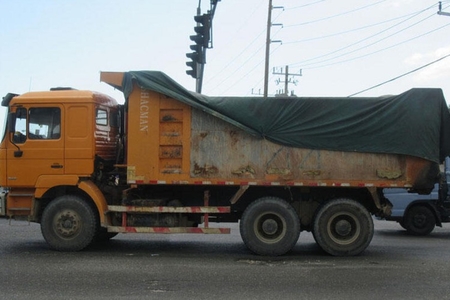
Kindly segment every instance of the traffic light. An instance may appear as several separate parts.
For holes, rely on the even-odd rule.
[[[198,78],[198,64],[205,64],[205,49],[208,48],[210,39],[211,19],[211,15],[209,14],[200,15],[194,16],[197,26],[194,27],[195,35],[191,35],[190,38],[195,44],[190,46],[190,49],[194,51],[185,55],[192,60],[187,62],[186,61],[186,65],[192,69],[185,72],[194,78]]]
[[[194,27],[195,35],[191,35],[190,38],[196,44],[189,47],[195,52],[192,53],[197,54],[195,59],[198,63],[203,64],[205,63],[205,51],[204,49],[208,48],[210,38],[211,18],[211,14],[204,14],[200,15],[194,16],[194,20],[197,22],[197,26]]]
[[[200,45],[205,48],[208,48],[210,38],[211,20],[211,15],[209,14],[202,14],[204,15],[200,15],[194,16],[194,20],[197,22],[197,26],[194,27],[194,29],[197,34],[192,36],[190,36],[190,39],[196,43],[198,45]]]
[[[204,56],[204,50],[202,46],[197,44],[193,45],[190,45],[190,49],[194,51],[191,53],[187,53],[186,56],[192,60],[196,62],[201,64],[205,63]]]
[[[186,73],[194,78],[197,78],[198,76],[197,68],[198,62],[198,53],[194,52],[195,53],[187,53],[186,56],[192,60],[186,63],[187,66],[191,68],[191,70],[187,70]]]

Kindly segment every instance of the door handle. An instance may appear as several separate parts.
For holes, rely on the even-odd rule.
[[[63,165],[60,165],[59,163],[55,163],[51,165],[51,168],[59,169],[63,168]]]

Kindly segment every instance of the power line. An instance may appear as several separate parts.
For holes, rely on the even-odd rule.
[[[386,1],[387,0],[382,0],[377,2],[361,7],[348,11],[334,15],[306,22],[295,24],[284,26],[287,27],[295,27],[300,26],[307,25],[324,21],[328,20],[345,15],[361,10],[371,7],[378,4]]]
[[[433,7],[433,5],[415,13],[410,17],[391,26],[386,29],[376,33],[370,36],[357,41],[351,44],[328,53],[308,59],[297,63],[291,64],[292,65],[301,65],[303,68],[309,65],[319,64],[328,61],[333,60],[340,57],[348,55],[355,52],[366,48],[395,35],[418,24],[435,15],[434,13],[431,15],[407,27],[395,32],[390,35],[380,39],[370,44],[342,54],[323,60],[322,61],[305,64],[307,62],[316,60],[321,58],[326,57],[361,43],[367,40],[386,32],[391,29],[400,25],[408,21],[426,11]]]
[[[307,69],[322,68],[336,64],[354,60],[374,54],[394,47],[431,33],[449,25],[449,24],[407,40],[406,40],[383,49],[372,52],[367,54],[341,61],[329,64],[325,64],[315,67],[305,68]],[[219,83],[216,87],[221,87],[240,70],[246,65],[257,55],[254,55],[262,49],[260,48],[249,56],[245,62],[240,64],[232,73]],[[434,6],[431,6],[418,12],[409,14],[389,20],[366,26],[367,27],[374,26],[410,16],[413,16],[383,31],[384,32],[409,20]],[[250,67],[247,73],[239,77],[236,82],[224,90],[225,92],[232,88],[236,84],[240,81],[248,77],[257,67],[261,65],[262,61],[261,61]],[[347,14],[384,2],[386,0],[383,0],[343,13],[322,19],[315,20],[311,23],[320,22],[318,21]],[[258,40],[258,38],[265,32],[261,32],[238,56],[239,57],[249,49],[252,44]],[[298,8],[315,4],[316,4],[325,0],[318,1],[292,8],[287,8],[286,10]],[[233,58],[222,70],[227,68],[235,62]],[[402,29],[393,34],[397,34],[413,26],[410,26]],[[216,72],[214,78],[220,74],[224,72]],[[281,48],[279,46],[271,52],[272,53]],[[314,63],[316,64],[325,63],[323,61]],[[335,51],[325,55],[330,55],[338,51]],[[386,37],[374,43],[378,42],[389,37]],[[298,24],[295,26],[303,25],[305,24]],[[332,59],[335,59],[344,55],[339,56]],[[318,59],[318,57],[308,60]],[[419,23],[425,21],[423,20],[419,21]],[[361,49],[368,48],[366,46]],[[449,2],[446,0],[442,2]],[[368,39],[367,37],[363,41]],[[342,51],[343,49],[337,50]],[[295,64],[290,64],[291,66]],[[301,62],[296,64],[303,63]],[[350,53],[356,52],[354,51]]]
[[[240,57],[258,40],[264,32],[265,31],[261,31],[259,35],[256,36],[252,42],[248,44],[246,48],[241,51],[234,59],[229,61],[228,64],[223,67],[220,71],[216,73],[217,74],[213,76],[207,81],[209,82],[211,81],[225,70],[234,62]],[[251,58],[255,56],[255,54],[261,50],[264,46],[263,44],[258,50],[254,51],[250,57],[234,71],[234,73],[229,76],[229,77],[232,75],[244,66]]]
[[[440,61],[449,57],[450,57],[450,54],[448,54],[438,59],[424,65],[408,72],[398,76],[386,81],[373,86],[369,88],[363,90],[356,93],[354,93],[346,97],[351,97],[362,93],[367,91],[378,87],[388,83],[396,80],[405,76],[413,73],[420,70],[425,68]]]
[[[237,83],[238,82],[245,78],[251,73],[266,60],[262,59],[257,64],[256,63],[252,69],[251,69],[245,74],[226,89],[220,94],[222,94],[226,92],[231,88],[235,86]],[[278,48],[273,49],[270,53],[271,54],[275,52],[280,46],[276,47]],[[260,50],[265,46],[263,45],[262,47],[258,49],[258,51]],[[231,77],[233,75],[231,75],[227,77],[227,79]],[[233,74],[237,72],[235,70],[235,72]],[[261,80],[262,82],[262,79]]]
[[[411,41],[422,37],[432,33],[446,27],[450,26],[450,23],[447,24],[429,31],[420,35],[414,37],[395,44],[385,48],[381,49],[362,55],[352,58],[328,64],[316,66],[314,67],[304,68],[307,69],[315,69],[327,67],[338,64],[355,60],[375,54],[395,47],[400,45]]]
[[[227,81],[235,74],[247,64],[250,60],[251,59],[256,56],[256,54],[260,52],[265,46],[266,45],[263,45],[255,51],[253,53],[249,58],[236,69],[231,73],[217,85],[215,89],[217,88],[225,82]],[[260,62],[251,70],[253,70],[262,62]],[[229,88],[225,91],[225,92],[229,90]],[[217,72],[220,73],[222,72]],[[241,80],[240,78],[239,80]]]
[[[227,80],[243,67],[252,58],[260,51],[262,47],[260,47],[257,51],[253,52],[251,56],[224,80],[220,81],[222,82],[217,85],[219,86],[225,81]],[[238,57],[246,51],[264,32],[263,30],[242,52],[238,55]],[[274,8],[283,8],[281,7],[275,7],[271,5],[271,1],[269,1],[269,12],[271,13]],[[276,25],[270,22],[274,20],[270,20],[271,18],[270,19],[269,17],[268,26],[271,26]],[[232,62],[228,63],[224,69],[232,64],[230,63]],[[260,63],[258,63],[252,70],[256,68]],[[269,34],[269,29],[267,29],[267,33]],[[222,72],[218,72],[215,74],[219,74]],[[267,47],[267,41],[266,43],[266,49]],[[269,53],[266,53],[266,57],[267,55]],[[267,80],[267,78],[264,79]],[[267,57],[266,60],[267,62]]]
[[[299,40],[293,41],[283,41],[283,44],[290,44],[308,42],[327,38],[346,34],[377,26],[410,16],[416,13],[411,13],[402,16],[375,23],[368,25],[351,29],[344,31],[334,33],[327,35],[316,37]]]
[[[323,2],[326,0],[320,0],[310,3],[294,7],[288,8],[285,9],[287,10],[292,10],[305,7],[310,6],[317,4],[321,2]]]
[[[247,47],[240,52],[234,59],[229,61],[229,63],[224,66],[221,70],[214,75],[208,79],[207,83],[209,83],[210,82],[225,70],[248,49],[252,45],[256,42],[261,35],[266,31],[262,30],[253,40],[252,42],[247,45]],[[256,7],[255,8],[249,15],[245,22],[243,23],[242,24],[236,32],[236,35],[240,33],[242,29],[246,27],[250,20],[252,20],[253,15],[259,10],[263,3],[262,1],[261,4]],[[220,57],[221,52],[225,51],[223,50],[218,52],[218,56],[216,57]],[[229,43],[225,43],[228,44],[229,46]]]

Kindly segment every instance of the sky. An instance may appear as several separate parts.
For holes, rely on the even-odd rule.
[[[273,0],[270,53],[269,96],[273,96],[284,89],[284,76],[273,74],[283,72],[288,65],[290,76],[289,92],[299,96],[348,96],[356,93],[360,96],[377,96],[401,93],[413,87],[441,88],[450,104],[450,56],[450,16],[438,15],[438,0]],[[200,0],[173,0],[167,1],[145,0],[93,0],[63,1],[37,0],[0,0],[0,96],[11,92],[20,94],[30,91],[46,90],[59,86],[103,92],[123,103],[123,94],[100,81],[100,71],[114,71],[155,70],[164,72],[187,89],[195,91],[195,80],[186,74],[189,48],[193,43],[188,37],[194,34],[194,17]],[[221,0],[217,5],[213,21],[213,48],[207,50],[207,54],[202,93],[213,96],[256,96],[263,92],[266,35],[269,0]],[[206,13],[210,7],[210,1],[202,0],[200,4],[202,13]],[[450,13],[450,0],[442,1],[442,11]]]

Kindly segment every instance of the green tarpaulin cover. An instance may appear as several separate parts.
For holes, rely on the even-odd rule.
[[[353,98],[339,97],[277,97],[273,98],[253,97],[211,97],[188,91],[162,72],[154,71],[131,71],[124,74],[122,89],[126,100],[132,91],[134,82],[143,89],[155,91],[175,99],[220,118],[254,135],[282,145],[303,148],[344,151],[403,154],[420,157],[437,162],[442,162],[446,156],[450,156],[450,115],[441,89],[432,89],[424,88],[412,89],[399,95],[378,97],[357,97]]]

